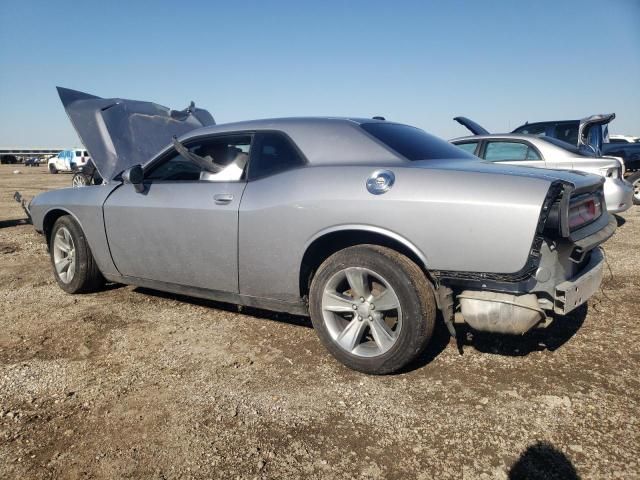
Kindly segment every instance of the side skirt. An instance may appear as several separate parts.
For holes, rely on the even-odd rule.
[[[104,277],[108,280],[115,283],[120,283],[182,295],[256,308],[305,316],[309,316],[308,308],[305,303],[301,300],[297,303],[290,303],[275,299],[257,297],[196,287],[187,286],[165,282],[126,276],[114,276],[110,275]]]

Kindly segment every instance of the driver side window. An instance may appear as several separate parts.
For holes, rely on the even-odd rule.
[[[162,162],[146,175],[145,174],[145,179],[167,181],[195,181],[199,180],[201,170],[199,166],[173,151],[173,156]]]
[[[201,159],[200,164],[190,157],[184,156],[173,150],[167,155],[145,175],[145,179],[160,181],[197,181],[201,180],[213,182],[228,182],[244,180],[252,139],[250,134],[214,137],[194,142],[185,142],[186,149]]]

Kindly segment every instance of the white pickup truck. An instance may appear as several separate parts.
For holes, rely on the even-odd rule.
[[[56,155],[49,158],[47,162],[49,171],[50,173],[55,174],[59,172],[70,172],[74,171],[78,168],[84,166],[91,159],[86,149],[73,149],[63,150]]]

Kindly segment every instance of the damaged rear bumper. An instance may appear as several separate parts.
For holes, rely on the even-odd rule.
[[[589,262],[585,268],[576,276],[557,285],[555,291],[554,312],[563,315],[567,314],[579,306],[583,304],[600,289],[603,276],[604,260],[604,255],[601,248],[592,249]]]
[[[589,259],[585,266],[574,276],[555,285],[553,292],[553,309],[549,309],[548,299],[539,292],[527,293],[520,295],[488,291],[480,291],[466,290],[458,295],[462,320],[471,326],[474,330],[506,334],[523,334],[547,320],[547,312],[562,315],[566,315],[584,303],[599,290],[603,278],[604,254],[601,248],[597,247],[591,251]]]

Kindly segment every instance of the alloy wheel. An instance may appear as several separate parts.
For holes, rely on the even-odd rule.
[[[89,185],[85,176],[80,174],[76,174],[72,179],[72,186],[75,187],[83,187],[87,185]]]
[[[334,274],[327,283],[324,289],[322,299],[322,312],[327,329],[333,341],[340,347],[353,355],[364,357],[380,356],[390,350],[397,341],[402,325],[402,313],[398,297],[388,282],[379,274],[366,268],[356,267],[348,267]]]
[[[61,281],[66,284],[70,283],[74,277],[76,269],[76,263],[75,246],[70,231],[65,227],[61,227],[56,232],[53,243],[53,249],[54,265],[57,273]]]

